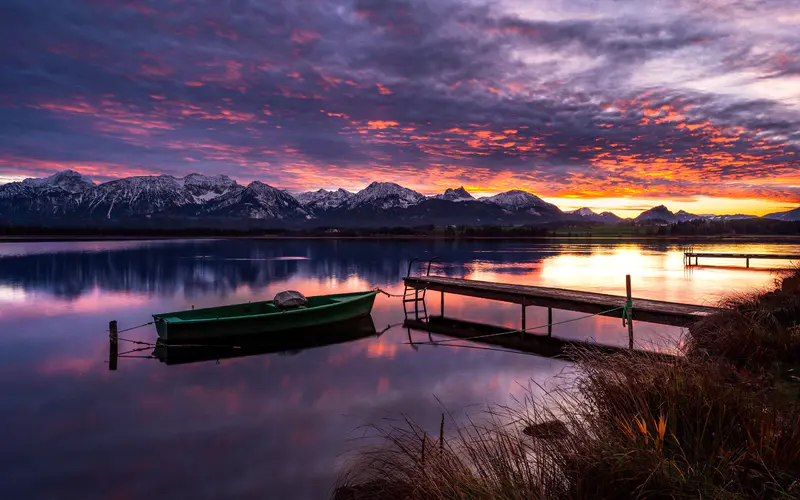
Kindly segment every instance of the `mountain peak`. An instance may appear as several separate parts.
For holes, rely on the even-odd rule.
[[[442,194],[434,196],[435,198],[444,200],[453,201],[467,201],[476,199],[462,186],[456,189],[449,188]]]
[[[537,206],[541,204],[545,204],[545,202],[538,197],[526,191],[520,190],[512,190],[481,199],[483,201],[500,205],[504,207],[517,208],[525,206]]]
[[[572,215],[578,215],[584,217],[589,217],[597,215],[594,211],[587,207],[583,207],[576,210],[569,212],[568,213]]]
[[[347,203],[348,208],[353,208],[365,206],[369,206],[374,209],[379,209],[383,210],[397,207],[404,208],[421,203],[425,198],[422,194],[394,183],[388,182],[373,182],[368,186],[351,197]]]
[[[671,223],[682,222],[701,218],[701,217],[687,212],[683,210],[674,213],[662,204],[643,212],[634,219],[637,221],[660,220]]]
[[[513,211],[524,211],[534,216],[551,215],[559,215],[563,213],[554,205],[546,202],[537,196],[522,190],[512,190],[489,197],[481,198],[480,201],[497,205],[506,210]]]
[[[313,211],[325,211],[337,208],[345,203],[355,195],[341,188],[334,191],[329,191],[325,189],[321,189],[311,192],[298,193],[295,197],[301,205]]]
[[[73,193],[76,193],[95,186],[95,185],[89,178],[84,176],[79,173],[72,170],[65,170],[44,178],[28,178],[22,181],[25,185],[40,187],[57,187]]]

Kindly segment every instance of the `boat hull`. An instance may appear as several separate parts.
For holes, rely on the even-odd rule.
[[[309,298],[310,304],[326,298],[325,305],[321,306],[272,312],[261,314],[222,317],[192,318],[193,315],[201,316],[209,314],[203,311],[225,310],[234,308],[253,309],[272,307],[271,302],[248,304],[203,310],[154,315],[154,321],[158,335],[162,339],[170,343],[188,342],[213,338],[233,338],[311,328],[348,321],[370,315],[374,303],[376,291],[357,294],[343,294]],[[180,314],[189,319],[180,319]]]

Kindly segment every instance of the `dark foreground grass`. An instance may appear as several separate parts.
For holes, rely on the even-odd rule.
[[[694,325],[683,356],[667,362],[660,358],[623,353],[610,355],[584,350],[574,352],[578,374],[574,384],[539,398],[530,398],[515,408],[493,408],[483,421],[457,425],[455,434],[431,436],[413,422],[378,430],[382,440],[378,447],[358,450],[334,493],[334,499],[461,499],[708,498],[800,498],[800,405],[793,365],[798,362],[800,298],[800,272],[794,272],[784,290],[728,300],[729,309]]]

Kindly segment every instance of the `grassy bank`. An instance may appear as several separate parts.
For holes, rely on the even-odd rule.
[[[379,499],[469,499],[700,498],[800,498],[800,302],[800,271],[782,279],[775,291],[727,299],[725,311],[692,325],[682,356],[670,361],[625,353],[610,355],[584,350],[573,353],[578,371],[575,383],[540,398],[529,399],[517,408],[493,408],[485,421],[459,425],[447,422],[458,431],[431,435],[412,422],[389,428],[380,428],[381,445],[357,451],[333,496],[338,500]]]

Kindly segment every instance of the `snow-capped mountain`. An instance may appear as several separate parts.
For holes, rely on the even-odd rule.
[[[313,212],[322,212],[340,207],[354,196],[354,194],[341,188],[335,191],[330,191],[323,189],[316,191],[300,193],[294,196],[300,204]]]
[[[154,214],[196,205],[194,197],[185,187],[185,180],[166,175],[162,176],[144,176],[125,178],[101,184],[94,189],[89,198],[82,208],[84,213],[89,216],[103,217],[107,219]]]
[[[787,221],[800,221],[800,206],[798,208],[784,212],[780,212],[769,214],[764,216],[764,218],[775,219]]]
[[[607,224],[615,224],[623,220],[622,218],[611,212],[605,211],[599,214],[587,207],[583,207],[573,211],[567,212],[568,215],[573,215],[592,222],[601,222]]]
[[[671,212],[665,205],[660,205],[642,213],[634,219],[638,222],[659,220],[670,223],[683,222],[700,218],[702,217],[681,210],[675,213]]]
[[[593,217],[599,215],[590,209],[591,208],[585,207],[583,207],[576,210],[568,212],[567,213],[571,215],[575,215],[583,217]]]
[[[235,189],[204,204],[200,210],[200,214],[204,214],[225,217],[232,217],[254,219],[307,219],[312,217],[311,212],[303,207],[295,198],[288,193],[258,181],[254,181],[245,188],[239,186]]]
[[[462,186],[456,189],[449,188],[442,194],[436,195],[435,198],[450,201],[454,201],[458,202],[463,201],[472,201],[476,199]]]
[[[352,196],[342,207],[346,208],[350,210],[361,208],[365,208],[383,210],[394,208],[406,208],[418,204],[427,198],[425,196],[417,192],[394,183],[384,182],[373,182],[369,186]]]
[[[185,188],[193,196],[196,203],[202,203],[220,196],[240,187],[234,180],[230,179],[227,175],[209,176],[193,173],[183,178]]]
[[[76,220],[118,220],[132,217],[153,216],[181,216],[214,215],[264,219],[308,218],[312,212],[305,209],[289,194],[258,182],[243,187],[225,175],[211,176],[192,174],[179,178],[167,175],[129,177],[96,185],[76,172],[65,171],[43,179],[30,179],[0,186],[0,216],[13,220],[35,220],[56,216],[60,218],[72,217]]]
[[[44,178],[28,178],[19,183],[23,186],[39,190],[49,190],[60,189],[70,193],[81,193],[96,186],[89,178],[85,177],[78,173],[71,170],[66,170]],[[18,183],[12,183],[5,185],[10,187]]]
[[[716,221],[742,220],[753,219],[758,218],[757,216],[742,214],[726,215],[722,215],[709,214],[705,215],[701,215],[700,217],[707,220]]]
[[[448,189],[442,194],[428,197],[394,183],[376,182],[355,194],[341,189],[334,191],[321,190],[293,195],[258,181],[243,187],[225,175],[210,176],[191,174],[181,178],[166,175],[129,177],[98,184],[76,172],[65,171],[40,179],[31,179],[0,185],[0,221],[13,224],[22,223],[90,224],[148,219],[151,225],[167,221],[178,227],[190,220],[196,226],[220,224],[247,225],[247,220],[272,221],[278,226],[299,225],[306,227],[342,226],[445,225],[520,225],[546,223],[557,221],[588,221],[612,224],[620,222],[620,218],[609,212],[597,213],[586,207],[565,214],[555,206],[526,191],[516,190],[477,200],[464,188]],[[744,215],[720,216],[690,214],[682,210],[674,213],[662,204],[638,215],[637,221],[663,221],[671,223],[700,219],[713,220],[729,220],[750,218]],[[772,214],[764,217],[786,220],[800,220],[800,207],[790,211]]]
[[[160,213],[177,211],[186,214],[194,213],[198,206],[240,187],[237,183],[224,175],[212,177],[194,174],[181,178],[166,175],[156,176],[142,176],[119,179],[98,185],[91,192],[82,207],[85,215],[96,217],[100,216],[110,219],[133,216],[151,215]]]
[[[45,178],[29,178],[22,181],[0,185],[0,214],[7,217],[24,216],[50,217],[60,216],[74,212],[88,197],[95,187],[91,180],[73,171],[67,170]]]
[[[563,214],[555,205],[551,204],[532,194],[521,190],[514,190],[487,197],[479,200],[486,203],[491,203],[510,211],[523,211],[531,215],[540,216],[558,214]]]

